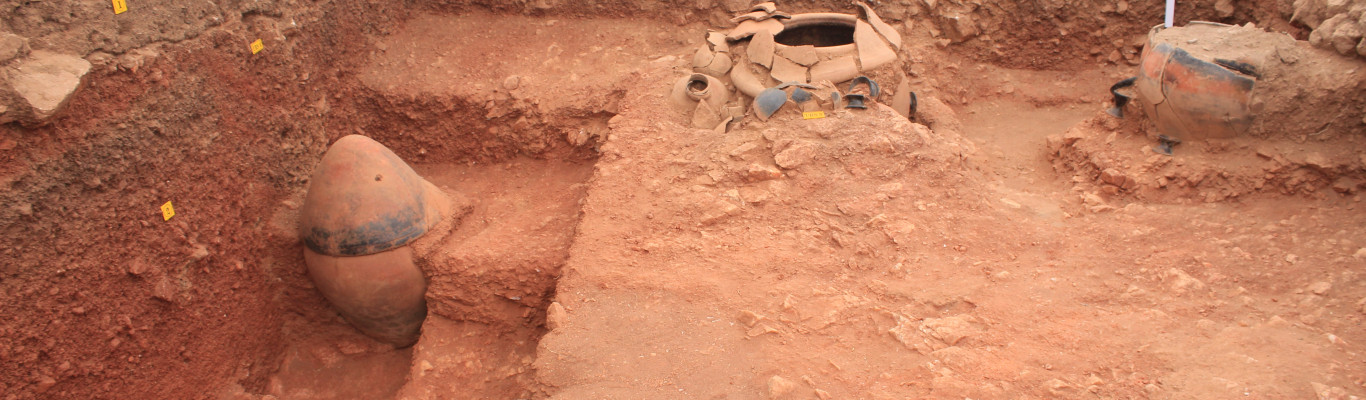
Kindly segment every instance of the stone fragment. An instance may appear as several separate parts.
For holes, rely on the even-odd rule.
[[[0,65],[21,56],[25,55],[28,49],[27,39],[23,37],[9,33],[4,32],[0,32]]]
[[[976,36],[980,33],[975,22],[970,15],[954,15],[946,17],[944,33],[951,42],[957,43],[966,41]]]
[[[754,327],[757,323],[763,319],[763,317],[751,311],[747,310],[742,310],[739,316],[737,317],[738,321],[745,325],[747,327]]]
[[[11,84],[16,93],[28,103],[32,110],[34,118],[38,121],[46,120],[56,114],[67,103],[69,99],[82,85],[84,76],[90,71],[91,64],[79,57],[39,50],[32,53],[8,71]]]
[[[1182,270],[1175,268],[1171,268],[1159,274],[1162,280],[1168,282],[1170,289],[1177,294],[1183,294],[1192,291],[1205,289],[1206,285],[1202,282],[1194,278]]]
[[[1216,0],[1214,7],[1216,11],[1221,18],[1228,18],[1232,16],[1235,10],[1232,0]]]
[[[815,389],[815,394],[819,400],[828,400],[834,397],[827,391],[820,389]]]
[[[152,292],[152,297],[159,300],[169,302],[174,302],[176,291],[175,284],[170,278],[163,276],[154,284]]]
[[[815,146],[811,144],[803,142],[798,142],[786,148],[774,155],[775,164],[784,169],[794,169],[810,161],[815,155]]]
[[[942,318],[928,318],[923,321],[920,327],[922,332],[939,340],[949,346],[953,346],[964,339],[977,333],[978,329],[972,324],[972,316],[958,315]]]
[[[35,386],[35,393],[43,393],[51,389],[57,383],[55,379],[48,375],[44,374],[39,376]]]
[[[702,210],[701,223],[705,225],[713,224],[727,217],[735,214],[739,212],[739,206],[729,201],[718,198],[708,205]]]
[[[774,376],[770,377],[767,383],[770,399],[779,399],[784,398],[794,392],[796,388],[796,383],[775,374]]]
[[[774,167],[760,164],[750,164],[745,172],[744,180],[747,182],[758,182],[781,178],[783,177],[783,173],[778,169]]]
[[[1324,281],[1320,281],[1309,285],[1308,290],[1317,295],[1325,295],[1332,287],[1332,283]]]
[[[517,75],[513,75],[506,78],[503,83],[503,88],[510,91],[518,88],[521,82],[521,78]]]
[[[567,317],[567,313],[564,307],[559,302],[553,302],[547,307],[546,316],[546,328],[551,331],[554,331],[564,326]]]
[[[1363,33],[1358,25],[1352,21],[1348,21],[1338,25],[1332,32],[1330,39],[1332,47],[1341,54],[1346,55],[1350,55],[1355,54],[1355,50],[1361,40]]]

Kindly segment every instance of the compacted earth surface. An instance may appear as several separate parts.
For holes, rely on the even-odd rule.
[[[1157,131],[1137,107],[1111,117],[1109,85],[1135,74],[1148,29],[1162,20],[1160,4],[1097,1],[870,2],[906,41],[896,56],[920,102],[910,120],[884,104],[830,112],[825,118],[745,118],[726,130],[697,129],[668,101],[673,82],[692,72],[692,56],[711,30],[726,32],[751,4],[734,1],[407,1],[130,2],[119,15],[105,3],[0,1],[0,36],[2,72],[41,52],[75,55],[91,64],[80,85],[55,116],[0,124],[0,386],[0,399],[184,398],[243,399],[974,398],[1333,399],[1366,398],[1366,219],[1359,191],[1366,180],[1366,123],[1359,108],[1301,110],[1296,121],[1355,119],[1325,135],[1317,122],[1303,134],[1182,142],[1170,156],[1155,153]],[[367,135],[393,149],[429,181],[455,196],[463,211],[423,260],[429,312],[417,345],[396,349],[355,331],[316,290],[304,267],[297,222],[311,172],[331,141],[350,134]],[[1177,19],[1250,23],[1306,41],[1311,28],[1293,20],[1290,2],[1196,2],[1180,4]],[[855,5],[839,1],[779,2],[783,11],[855,13]],[[170,200],[176,214],[167,220],[160,207]]]

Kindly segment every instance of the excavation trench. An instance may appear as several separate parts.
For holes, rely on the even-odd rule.
[[[416,395],[437,397],[506,398],[527,397],[536,390],[530,367],[539,338],[545,333],[545,309],[554,296],[555,286],[579,222],[580,204],[595,161],[593,148],[605,131],[611,112],[568,109],[538,110],[528,107],[532,101],[510,100],[485,102],[489,109],[461,97],[396,96],[377,91],[356,103],[384,108],[376,117],[355,124],[356,133],[367,134],[396,150],[420,175],[454,197],[457,207],[455,223],[426,233],[433,249],[419,263],[427,280],[427,315],[418,344],[397,350],[365,337],[331,313],[298,320],[278,372],[265,391],[287,398],[387,398]],[[301,262],[288,268],[304,269]]]

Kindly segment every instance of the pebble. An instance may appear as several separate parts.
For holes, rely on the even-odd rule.
[[[921,331],[940,340],[950,346],[955,345],[962,340],[976,333],[977,330],[969,320],[973,317],[960,315],[956,315],[951,317],[939,318],[928,318],[923,321],[920,327]]]
[[[811,160],[815,154],[815,146],[807,143],[796,143],[774,155],[774,161],[780,167],[786,169],[792,169],[800,166]]]
[[[56,384],[56,380],[52,377],[47,375],[40,375],[36,384],[35,392],[39,393],[43,393],[52,388]]]
[[[796,389],[796,383],[777,375],[774,376],[770,377],[767,383],[769,392],[769,397],[772,399],[776,399],[781,398],[790,394]]]
[[[561,304],[557,302],[553,302],[547,307],[546,316],[546,326],[549,331],[554,331],[564,326],[567,316],[567,312]]]
[[[1307,289],[1317,295],[1324,295],[1332,287],[1331,283],[1325,281],[1322,281],[1311,284]]]
[[[521,78],[517,75],[513,75],[506,78],[502,84],[503,88],[510,91],[516,89],[520,86],[520,82]]]
[[[1353,254],[1353,258],[1357,259],[1358,260],[1366,260],[1366,248],[1360,248]]]

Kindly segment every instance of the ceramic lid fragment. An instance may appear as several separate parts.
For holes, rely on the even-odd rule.
[[[852,57],[839,57],[834,59],[822,60],[811,67],[810,71],[811,81],[816,82],[826,81],[833,82],[841,82],[850,80],[859,75],[860,72],[857,61]]]
[[[750,11],[761,11],[767,13],[773,13],[777,11],[776,4],[773,2],[763,2],[753,5],[750,9]]]
[[[760,31],[755,33],[747,48],[747,55],[750,61],[768,68],[772,68],[775,46],[774,35],[766,31]]]
[[[807,82],[807,68],[781,57],[773,57],[773,66],[770,73],[773,78],[780,82]]]
[[[888,63],[896,59],[896,53],[882,38],[869,23],[859,19],[855,24],[854,41],[858,51],[859,62],[863,70],[872,70]]]
[[[900,49],[902,45],[902,39],[900,33],[893,27],[882,20],[869,6],[862,2],[855,3],[860,9],[863,16],[873,27],[878,33],[882,36],[896,49]]]
[[[696,106],[692,116],[692,127],[699,129],[711,129],[715,127],[722,121],[721,110],[718,110],[706,101],[699,101]]]
[[[715,52],[729,52],[729,44],[726,39],[726,35],[724,33],[713,31],[708,31],[706,40],[711,49]]]
[[[783,30],[785,26],[782,22],[775,19],[766,19],[768,20],[758,21],[747,20],[740,23],[727,35],[727,39],[731,41],[736,41],[750,37],[759,31],[766,31],[771,35],[775,35]]]
[[[692,66],[694,69],[703,68],[710,64],[716,56],[716,54],[706,46],[701,46],[695,53],[692,62]]]
[[[741,21],[747,20],[760,21],[767,19],[772,18],[772,14],[762,11],[754,11],[732,18],[730,21],[733,23],[737,23]]]
[[[783,46],[776,49],[779,55],[800,65],[806,66],[810,66],[819,61],[815,46],[807,45],[802,46]]]

